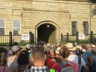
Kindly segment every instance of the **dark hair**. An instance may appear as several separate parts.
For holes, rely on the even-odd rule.
[[[29,55],[28,51],[24,50],[22,51],[21,51],[18,57],[17,62],[20,66],[21,65],[28,64],[29,62]]]
[[[75,54],[79,56],[81,55],[81,52],[79,48],[78,48],[75,50]]]
[[[8,53],[6,49],[2,48],[0,48],[0,66],[6,66],[7,64],[7,53]]]
[[[62,46],[59,52],[59,53],[63,58],[67,58],[69,54],[69,51],[67,47],[66,46]]]
[[[32,55],[33,59],[38,60],[40,60],[44,58],[45,53],[43,48],[41,47],[38,48],[38,47],[34,48],[32,51]]]
[[[16,55],[20,50],[19,48],[19,50],[12,52],[12,55]]]
[[[14,47],[14,45],[18,45],[18,42],[14,42],[13,45]]]

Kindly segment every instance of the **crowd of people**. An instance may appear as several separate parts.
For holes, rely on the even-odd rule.
[[[17,42],[14,42],[13,46],[11,46],[13,47],[9,49],[11,50],[6,50],[5,48],[1,47],[0,50],[0,72],[96,72],[96,46],[95,44],[89,45],[91,44],[84,44],[80,45],[76,43],[72,44],[74,43],[67,43],[62,45],[56,44],[58,43],[53,44],[47,43],[41,43],[43,42],[36,44],[38,45],[32,45],[28,44],[23,48],[20,47]]]

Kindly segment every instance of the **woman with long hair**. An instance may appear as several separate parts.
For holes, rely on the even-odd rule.
[[[24,50],[23,49],[18,57],[17,61],[18,65],[15,69],[14,72],[24,72],[24,70],[28,70],[26,69],[30,68],[31,63],[30,65],[29,62],[29,55],[28,51]]]
[[[11,72],[10,67],[7,66],[7,60],[8,56],[7,58],[8,54],[8,53],[6,49],[2,48],[0,48],[0,72]]]

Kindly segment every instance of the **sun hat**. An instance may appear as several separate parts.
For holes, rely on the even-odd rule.
[[[13,52],[17,51],[21,49],[18,45],[16,45],[12,47]]]
[[[83,49],[82,46],[78,46],[80,45],[76,46],[76,50],[77,48],[81,50]]]
[[[61,48],[62,47],[58,47],[55,52],[55,53],[59,54],[59,52]]]
[[[75,51],[76,48],[72,46],[74,45],[72,43],[68,43],[64,45],[71,51]]]
[[[93,43],[91,46],[93,48],[95,48],[96,47]]]
[[[32,47],[30,46],[32,45],[28,44],[26,46],[27,49],[30,49]]]

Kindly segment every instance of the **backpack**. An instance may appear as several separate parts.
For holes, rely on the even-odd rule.
[[[61,72],[78,72],[78,68],[76,64],[74,62],[66,61],[68,62],[64,62],[63,61],[61,66],[60,64],[61,68]],[[64,63],[64,66],[63,64]]]
[[[54,64],[56,63],[55,59],[51,58],[52,59],[48,59],[46,65],[47,63],[46,67],[47,65],[48,69],[51,69]]]
[[[52,67],[51,69],[53,69],[57,71],[57,72],[61,72],[61,69],[59,64],[57,63],[55,63]]]
[[[78,55],[78,63],[79,67],[78,68],[78,72],[81,72],[82,67],[81,64],[81,56]]]
[[[49,72],[56,72],[56,70],[52,69],[51,68]]]
[[[55,61],[56,60],[52,58],[47,61],[47,65],[48,69],[53,69],[59,72],[60,72],[60,68],[61,69],[59,64]]]

